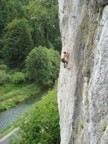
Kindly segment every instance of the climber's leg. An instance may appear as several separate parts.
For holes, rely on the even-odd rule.
[[[64,68],[66,68],[68,64],[68,61],[65,61],[64,66]]]

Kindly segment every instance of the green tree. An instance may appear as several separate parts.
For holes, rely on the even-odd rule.
[[[45,95],[40,102],[37,102],[33,108],[26,114],[20,126],[19,135],[20,136],[16,139],[17,140],[13,139],[13,143],[11,140],[11,144],[46,144],[60,144],[60,135],[59,122],[59,118],[57,102],[57,91],[56,86],[53,90],[48,92],[49,93]]]
[[[55,50],[56,49],[60,51],[61,45],[61,39],[59,39],[60,35],[59,27],[58,10],[58,1],[56,0],[44,0],[46,1],[40,0],[31,0],[28,5],[27,4],[26,10],[28,13],[31,19],[31,21],[33,25],[33,38],[35,45],[36,46],[43,45],[50,48],[51,45],[48,44],[52,44]],[[59,41],[59,46],[56,40],[57,38]]]
[[[24,12],[22,1],[24,0],[17,1],[19,0],[1,0],[0,3],[0,37],[3,33],[3,31],[5,27],[7,24],[8,23],[14,19],[15,18],[23,18],[25,15],[25,10]]]
[[[8,7],[7,0],[1,0],[0,3],[0,37],[2,35],[3,31],[3,30],[5,26],[8,21]]]
[[[7,65],[8,65],[12,67],[17,67],[22,66],[25,59],[25,58],[28,54],[32,48],[33,46],[33,42],[31,36],[31,30],[32,30],[28,23],[29,22],[25,19],[15,19],[7,25],[6,30],[3,41],[3,57]]]
[[[6,25],[12,21],[12,20],[16,18],[19,19],[17,18],[22,18],[27,17],[27,14],[24,8],[25,5],[29,3],[27,2],[30,0],[1,0],[0,3],[0,58],[2,58],[2,53],[3,43],[2,45],[3,35],[4,35],[6,31],[5,30]]]
[[[29,54],[26,59],[26,66],[27,74],[29,79],[34,80],[39,84],[42,86],[51,86],[57,78],[58,77],[59,67],[59,59],[60,57],[57,51],[55,51],[52,49],[48,49],[44,47],[40,46],[37,49],[37,47],[33,49],[32,50]]]
[[[6,0],[1,0],[0,3],[0,59],[2,56],[2,42],[3,30],[5,26],[8,21],[8,14],[7,9],[8,11],[8,6]]]

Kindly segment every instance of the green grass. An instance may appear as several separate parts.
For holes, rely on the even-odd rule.
[[[12,84],[7,84],[3,86],[0,86],[0,109],[1,111],[17,105],[17,101],[19,103],[23,101],[26,103],[31,103],[36,102],[41,99],[41,98],[44,94],[45,92],[46,94],[46,90],[42,91],[41,90],[38,86],[35,85],[37,84],[25,84],[15,85],[11,83]],[[22,120],[22,118],[18,118],[18,119],[4,129],[2,130],[0,130],[0,138],[1,138],[10,132],[14,129],[18,127],[19,127],[19,125]]]
[[[43,94],[43,96],[41,100],[34,104],[34,106],[29,109],[22,119],[19,120],[18,123],[16,123],[15,127],[20,129],[19,130],[17,133],[17,138],[16,136],[12,136],[10,143],[13,144],[17,144],[19,143],[24,144],[33,143],[31,142],[38,144],[44,143],[46,144],[50,143],[50,144],[54,143],[59,144],[60,142],[60,137],[59,120],[59,116],[57,104],[57,89],[55,86],[54,88],[50,90],[45,94]]]
[[[12,126],[9,126],[2,130],[0,130],[0,139],[10,132],[15,128],[11,125]]]
[[[1,88],[3,93],[1,94],[7,95],[9,92],[9,96],[12,92],[18,91],[17,87],[18,88],[19,86],[20,93],[24,93],[28,95],[28,93],[32,95],[28,98],[29,103],[31,101],[33,97],[37,97],[34,99],[38,101],[38,103],[35,103],[33,107],[31,107],[28,111],[23,117],[19,118],[15,121],[9,126],[2,130],[0,130],[0,138],[4,137],[7,134],[12,131],[12,130],[20,127],[23,122],[24,126],[29,126],[27,125],[31,124],[33,128],[39,122],[41,124],[40,122],[45,123],[45,128],[46,126],[46,121],[50,126],[49,127],[49,131],[51,129],[51,131],[47,134],[49,135],[50,132],[51,137],[51,138],[56,136],[55,135],[55,132],[58,133],[56,135],[59,134],[58,129],[59,131],[58,122],[59,124],[58,117],[57,100],[56,93],[57,95],[57,91],[56,88],[50,90],[46,92],[46,90],[41,90],[34,84],[25,85],[23,84],[22,86],[18,85],[17,86],[13,85],[6,85],[4,91],[2,86]],[[38,99],[42,98],[40,102],[39,103]],[[51,127],[54,123],[54,128],[51,128]],[[30,127],[28,131],[29,132],[32,128]],[[8,88],[8,90],[10,89],[12,91],[7,91]],[[43,121],[46,116],[45,122]],[[39,114],[39,115],[37,118],[36,115]],[[30,123],[27,122],[30,120]],[[54,131],[55,128],[55,131],[54,133],[53,131]],[[47,122],[46,120],[47,120],[49,121]],[[53,136],[53,132],[54,134],[54,136]],[[11,87],[12,89],[9,88]],[[57,122],[56,120],[57,118]],[[55,126],[56,124],[56,128]],[[57,128],[57,132],[56,130]],[[52,136],[51,133],[52,132]],[[7,99],[8,101],[8,98]],[[26,100],[27,102],[27,99]],[[37,109],[38,108],[40,109]]]
[[[18,84],[16,85],[11,83],[9,84],[5,84],[4,86],[0,86],[0,111],[2,111],[8,109],[17,105],[17,104],[22,102],[29,98],[32,98],[38,96],[41,92],[40,88],[38,87],[34,84]]]

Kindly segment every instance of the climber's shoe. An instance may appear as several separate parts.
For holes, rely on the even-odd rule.
[[[68,66],[64,65],[64,69],[65,68]]]

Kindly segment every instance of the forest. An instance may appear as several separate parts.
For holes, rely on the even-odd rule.
[[[17,106],[17,105],[26,101],[26,100],[30,101],[40,97],[40,100],[34,104],[33,108],[27,111],[27,113],[18,121],[14,124],[14,128],[19,127],[17,134],[18,138],[14,137],[11,138],[11,144],[60,144],[59,131],[59,117],[57,105],[57,81],[59,73],[60,62],[61,42],[60,32],[59,28],[58,7],[58,1],[56,0],[1,0],[0,7],[0,112],[2,112]],[[0,130],[0,137],[2,137],[2,133],[4,135],[5,130]]]

